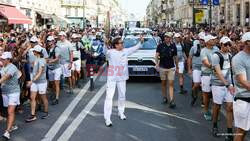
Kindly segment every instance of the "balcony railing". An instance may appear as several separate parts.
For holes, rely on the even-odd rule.
[[[63,0],[62,2],[62,6],[74,6],[78,7],[83,6],[83,1],[82,0],[80,1],[75,1]]]

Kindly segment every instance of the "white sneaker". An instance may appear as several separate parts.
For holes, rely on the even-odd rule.
[[[9,132],[12,132],[18,129],[18,126],[17,125],[13,125]]]
[[[126,116],[123,114],[119,114],[120,119],[122,120],[126,120]]]
[[[4,135],[3,133],[3,138],[7,139],[8,141],[10,138],[10,133],[7,131],[5,131]]]
[[[105,123],[107,127],[111,127],[112,125],[112,124],[111,120],[105,120]]]

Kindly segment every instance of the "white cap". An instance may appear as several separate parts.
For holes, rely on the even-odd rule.
[[[3,52],[2,56],[1,54],[1,59],[11,59],[12,57],[12,56],[11,52]]]
[[[79,37],[78,36],[77,34],[72,34],[71,38],[75,39]]]
[[[174,37],[177,38],[181,37],[181,34],[180,33],[176,33],[175,32]]]
[[[53,36],[48,36],[47,41],[54,41],[55,40]]]
[[[165,36],[172,37],[173,35],[173,33],[171,32],[167,32],[166,31]]]
[[[58,35],[61,36],[66,36],[66,33],[63,31],[61,31],[61,33],[60,31]]]
[[[204,40],[207,44],[208,41],[216,39],[216,37],[211,35],[208,35],[204,37]]]
[[[204,39],[205,35],[206,36],[205,32],[200,32],[198,35],[199,39],[205,40]]]
[[[243,42],[250,41],[250,32],[247,32],[243,34],[241,41]]]
[[[40,52],[42,51],[42,47],[40,45],[36,45],[33,49],[33,51]]]
[[[220,43],[225,44],[229,42],[232,42],[230,38],[226,36],[225,36],[220,39]]]
[[[38,42],[38,38],[36,36],[32,36],[30,40],[30,42],[35,42],[33,43]]]

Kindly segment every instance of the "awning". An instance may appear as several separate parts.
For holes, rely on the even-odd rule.
[[[70,24],[71,22],[71,21],[63,17],[55,15],[51,16],[53,17],[53,22],[54,20],[55,24],[59,24],[63,22],[65,24]]]
[[[31,20],[26,16],[23,14],[17,9],[13,6],[5,5],[0,5],[0,14],[8,20],[8,24],[32,24],[32,20]]]
[[[52,15],[47,14],[39,11],[40,12],[36,12],[40,15],[42,15],[40,16],[44,19],[52,19]]]

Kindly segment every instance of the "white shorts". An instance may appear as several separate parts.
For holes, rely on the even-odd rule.
[[[48,72],[49,81],[54,81],[62,79],[61,78],[62,72],[62,68],[59,67],[59,68],[52,70],[49,69]]]
[[[184,62],[180,62],[178,63],[179,71],[178,73],[183,74],[184,70]]]
[[[47,82],[45,83],[39,83],[41,84],[32,83],[31,88],[30,87],[31,92],[37,92],[41,95],[42,95],[46,94],[47,90]]]
[[[242,129],[246,131],[249,131],[250,127],[250,103],[240,100],[238,100],[235,102],[234,100],[233,104],[233,108],[235,127]]]
[[[201,83],[201,71],[199,70],[193,70],[193,75],[192,73],[193,78],[193,82],[196,83]]]
[[[215,104],[219,104],[220,105],[224,103],[222,102],[233,102],[233,97],[225,86],[212,86],[212,89],[213,101]]]
[[[65,64],[61,66],[62,68],[62,72],[64,77],[71,77],[71,69],[68,68],[69,64]]]
[[[12,93],[7,95],[3,94],[2,96],[3,100],[3,106],[5,107],[12,106],[16,106],[20,104],[20,93]]]
[[[202,91],[207,93],[211,92],[211,76],[202,76],[201,79],[202,87]]]
[[[81,71],[81,60],[80,59],[75,61],[74,61],[72,65],[72,70],[75,71]]]

